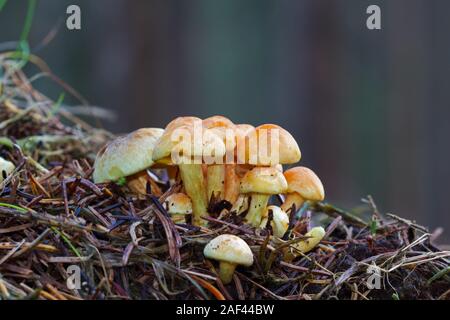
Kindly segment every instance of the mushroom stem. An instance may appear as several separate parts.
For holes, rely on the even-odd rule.
[[[252,193],[251,198],[250,207],[249,205],[249,210],[246,216],[246,221],[250,224],[255,227],[259,227],[261,223],[261,220],[263,216],[270,198],[270,195],[266,194],[264,194]]]
[[[176,224],[180,223],[181,224],[186,222],[185,217],[185,215],[183,214],[171,214],[170,216],[172,221]]]
[[[240,179],[236,172],[236,165],[234,164],[226,164],[225,167],[225,188],[224,199],[232,204],[234,204],[237,200],[239,196],[240,190]]]
[[[287,210],[291,209],[294,204],[295,206],[295,210],[299,210],[303,204],[304,204],[305,200],[300,194],[295,192],[296,193],[290,193],[287,195],[285,200],[281,207],[283,211],[287,212]]]
[[[220,262],[219,271],[219,276],[223,284],[228,284],[232,281],[233,275],[237,265],[229,262],[222,261]]]
[[[207,222],[206,220],[202,219],[202,217],[208,216],[207,209],[207,204],[205,190],[205,183],[201,164],[179,164],[180,174],[187,195],[191,198],[192,202],[192,208],[193,212],[192,217],[192,224],[196,226],[206,226]]]
[[[225,182],[225,169],[223,164],[211,164],[213,165],[208,165],[207,170],[207,197],[208,203],[212,199],[219,201],[224,198]]]

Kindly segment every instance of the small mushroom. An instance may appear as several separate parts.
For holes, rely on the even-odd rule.
[[[191,214],[192,214],[192,203],[190,198],[186,194],[182,193],[174,193],[167,197],[164,203],[165,208],[171,216],[172,220],[176,223],[185,223],[185,216]]]
[[[205,247],[203,252],[206,258],[213,259],[220,262],[219,271],[219,276],[223,283],[227,284],[231,282],[235,268],[239,265],[247,267],[251,266],[253,263],[253,255],[250,248],[246,242],[237,236],[228,234],[223,234],[210,241]]]
[[[102,148],[97,155],[94,166],[94,171],[93,175],[95,183],[102,183],[112,181],[117,181],[122,178],[126,178],[127,184],[130,190],[138,194],[146,194],[146,188],[147,182],[152,183],[152,180],[148,176],[146,170],[153,165],[152,155],[154,147],[157,141],[163,134],[164,130],[159,128],[142,128],[131,133],[125,136],[119,137],[114,140]],[[156,182],[151,187],[157,188]]]
[[[284,202],[281,207],[285,212],[294,205],[297,211],[302,206],[305,201],[322,201],[325,195],[322,183],[316,174],[311,169],[304,167],[294,167],[284,172],[284,175],[288,184],[287,194]]]
[[[291,245],[289,249],[285,255],[285,261],[291,261],[302,253],[304,254],[314,249],[318,245],[325,235],[325,230],[321,227],[314,227],[308,232],[304,236],[309,238],[298,242]]]
[[[260,227],[262,217],[265,211],[271,195],[283,193],[287,190],[287,182],[282,173],[276,167],[256,167],[246,173],[244,177],[242,178],[240,188],[241,193],[251,193],[251,200],[249,210],[246,216],[246,221],[255,227]]]
[[[271,225],[274,237],[282,238],[286,232],[289,226],[289,217],[286,212],[279,207],[274,205],[270,205],[272,206],[268,206],[261,222],[260,228],[265,229],[267,226],[269,212],[272,212],[272,218]]]
[[[4,159],[5,158],[0,157],[0,183],[3,182],[4,179],[14,171],[15,167],[13,163],[9,161]]]

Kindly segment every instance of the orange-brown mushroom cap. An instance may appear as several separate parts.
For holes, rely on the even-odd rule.
[[[324,188],[322,183],[318,176],[310,169],[305,167],[295,167],[285,171],[284,175],[288,184],[287,193],[297,193],[306,200],[317,201],[322,201],[325,196]]]

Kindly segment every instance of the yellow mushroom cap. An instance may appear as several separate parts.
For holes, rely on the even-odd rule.
[[[287,193],[297,193],[303,198],[307,200],[316,201],[322,201],[325,196],[323,184],[316,174],[310,169],[305,167],[295,167],[285,171],[284,175],[288,184]]]
[[[271,211],[273,216],[271,223],[272,228],[274,236],[278,237],[282,237],[286,232],[289,226],[289,217],[286,212],[281,209],[280,207],[273,205],[269,206],[268,206],[263,217],[263,219],[261,223],[261,228],[265,228],[268,220],[269,211]]]
[[[239,132],[243,137],[255,129],[254,126],[253,126],[249,124],[236,124],[234,128],[235,128],[235,131]]]
[[[188,116],[186,117],[178,117],[170,122],[167,126],[166,125],[165,131],[170,131],[178,127],[185,125],[192,125],[196,122],[200,122],[199,123],[202,121],[201,119],[197,117]]]
[[[7,176],[13,172],[15,168],[15,165],[11,162],[1,157],[0,158],[0,182],[2,182],[4,180],[3,173],[4,172],[6,176]]]
[[[125,136],[119,137],[114,140],[101,149],[97,155],[94,166],[94,171],[93,175],[95,183],[100,183],[110,181],[115,181],[123,177],[129,176],[146,169],[153,165],[152,155],[154,147],[159,138],[163,135],[164,130],[159,128],[141,128]]]
[[[279,148],[278,153],[279,157],[278,162],[280,164],[291,164],[299,162],[301,158],[301,152],[299,147],[296,141],[293,137],[288,131],[277,125],[271,124],[264,124],[255,128],[255,131],[248,133],[249,136],[257,139],[258,143],[258,148],[260,148],[259,144],[260,142],[260,135],[264,134],[268,137],[266,141],[268,145],[267,147],[271,155],[273,152],[271,149],[271,139],[272,135],[275,135],[274,130],[278,130],[278,146]],[[251,163],[257,165],[267,165],[267,163],[261,163],[259,157],[257,163]],[[251,146],[246,147],[251,149]],[[270,163],[273,165],[274,163]]]
[[[180,214],[185,215],[192,214],[192,204],[191,200],[186,194],[182,193],[176,193],[167,197],[167,198],[164,203],[169,214],[179,215]]]
[[[203,127],[207,129],[218,127],[227,127],[231,128],[234,127],[234,123],[229,119],[223,116],[217,115],[204,119],[202,122]]]
[[[213,130],[203,131],[201,126],[197,127],[193,124],[184,125],[174,128],[170,131],[166,131],[157,142],[153,152],[153,161],[158,162],[168,162],[173,152],[179,153],[177,152],[181,150],[186,151],[186,155],[183,151],[183,156],[192,157],[204,157],[202,155],[222,157],[226,154],[225,145],[221,138]],[[197,148],[196,144],[200,142],[202,143]],[[195,130],[199,129],[198,132]]]
[[[205,247],[203,252],[205,257],[216,260],[244,266],[251,266],[253,263],[253,255],[250,248],[246,242],[240,238],[234,235],[227,234],[223,234],[215,238],[208,243]]]
[[[256,167],[251,170],[247,172],[244,176],[241,181],[240,190],[241,193],[251,193],[272,194],[276,194],[285,193],[287,189],[288,185],[284,176],[277,168],[273,167]]]

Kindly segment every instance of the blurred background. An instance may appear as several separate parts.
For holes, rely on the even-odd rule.
[[[101,121],[104,127],[117,133],[126,132],[145,126],[164,127],[172,118],[182,115],[208,116],[218,114],[227,116],[237,123],[277,123],[290,131],[299,142],[303,155],[302,163],[316,171],[324,183],[329,201],[346,208],[358,206],[362,197],[372,194],[381,211],[394,213],[434,229],[442,226],[445,230],[440,242],[450,242],[450,210],[448,206],[450,171],[450,79],[450,18],[450,0],[369,0],[298,0],[192,0],[188,1],[154,0],[38,0],[29,40],[32,51],[46,61],[53,72],[79,91],[91,104],[112,110],[117,116],[115,121]],[[24,23],[28,0],[8,1],[0,14],[0,43],[18,40]],[[69,4],[79,4],[82,15],[82,31],[68,31],[65,25],[66,9]],[[369,31],[366,27],[366,9],[371,3],[381,6],[382,30]],[[56,101],[62,89],[47,79],[39,79],[33,84]],[[66,95],[64,104],[77,105],[78,101]],[[32,75],[37,70],[29,67],[28,73]]]

